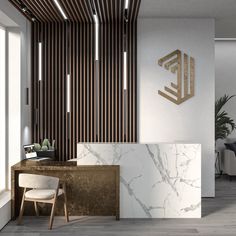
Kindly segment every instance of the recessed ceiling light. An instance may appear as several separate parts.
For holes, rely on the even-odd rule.
[[[57,0],[54,0],[54,2],[62,15],[65,20],[67,20],[68,19],[65,13]]]

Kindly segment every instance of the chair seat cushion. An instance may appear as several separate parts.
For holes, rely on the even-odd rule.
[[[51,189],[32,189],[34,190],[30,190],[25,193],[25,196],[26,198],[42,200],[48,200],[54,198],[55,194],[55,190]],[[63,189],[59,189],[58,194],[58,196],[62,194],[63,194]]]

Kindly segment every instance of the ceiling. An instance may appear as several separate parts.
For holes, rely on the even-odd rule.
[[[236,19],[236,0],[142,0],[140,8],[139,17],[146,18],[156,17],[177,18],[179,17],[184,18],[214,18],[218,20],[221,19]]]
[[[4,13],[0,10],[0,25],[4,26],[5,27],[16,27],[19,26]]]
[[[124,20],[125,8],[125,0],[57,0],[64,12],[66,16],[68,21],[80,22],[93,23],[95,11],[98,17],[100,23],[103,23],[115,21]],[[58,8],[53,0],[9,0],[16,8],[30,20],[41,22],[51,22],[64,21],[64,20]],[[129,0],[129,5],[127,15],[128,23],[136,20],[138,13],[140,4],[140,0]]]

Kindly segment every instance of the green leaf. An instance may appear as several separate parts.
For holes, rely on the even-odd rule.
[[[236,95],[228,96],[230,95],[225,95],[217,100],[216,99],[215,106],[215,140],[221,139],[225,139],[236,127],[236,126],[233,119],[228,116],[227,112],[221,110],[226,103],[232,98],[236,96]]]

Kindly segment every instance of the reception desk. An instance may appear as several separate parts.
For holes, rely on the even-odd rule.
[[[65,163],[57,163],[38,166],[22,162],[12,167],[12,197],[13,201],[12,208],[13,216],[17,215],[21,198],[21,191],[17,186],[18,177],[19,173],[32,173],[49,175],[58,177],[68,185],[69,211],[70,215],[112,215],[123,218],[201,218],[201,144],[129,144],[103,143],[99,144],[91,143],[81,143],[77,145],[77,158],[69,162],[65,165],[78,165],[76,166],[64,166]],[[62,202],[59,202],[57,209],[57,215],[63,215],[63,211]],[[29,204],[25,214],[34,214],[32,207]],[[43,214],[50,214],[46,210]]]
[[[79,143],[77,146],[77,160],[78,165],[120,165],[120,214],[121,218],[197,218],[201,217],[201,144],[171,144],[166,143],[154,144],[127,144],[113,143],[109,144],[105,143],[100,144],[90,143]]]
[[[25,173],[45,175],[59,177],[61,182],[66,182],[68,205],[68,209],[69,215],[76,216],[84,215],[93,216],[114,216],[119,220],[119,192],[120,194],[119,186],[120,180],[119,165],[103,165],[99,166],[95,165],[84,166],[77,166],[77,162],[46,162],[23,161],[11,167],[11,177],[12,217],[14,220],[18,215],[23,191],[18,186],[18,177],[20,173]],[[38,203],[40,215],[50,215],[50,206],[46,207],[43,203]],[[31,202],[26,202],[24,215],[35,215],[34,209]],[[63,209],[63,201],[59,199],[57,203],[55,215],[64,215]]]

